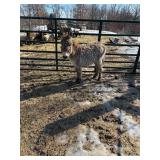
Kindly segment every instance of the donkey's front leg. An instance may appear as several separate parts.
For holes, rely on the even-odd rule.
[[[98,81],[100,81],[102,76],[102,60],[99,60],[98,65],[98,73],[99,71]]]
[[[96,63],[95,66],[94,73],[95,71],[93,78],[93,79],[97,77],[98,73],[98,68]]]
[[[98,81],[101,81],[102,75],[102,67],[99,67],[99,72]]]
[[[82,79],[82,68],[80,67],[76,67],[77,76],[76,81],[76,83],[80,83]]]

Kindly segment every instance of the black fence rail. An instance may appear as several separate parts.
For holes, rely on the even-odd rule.
[[[55,54],[54,58],[34,57],[29,57],[25,56],[20,58],[21,59],[21,70],[28,70],[57,71],[66,71],[70,72],[74,71],[72,65],[64,64],[59,63],[61,62],[68,62],[68,60],[62,60],[64,59],[58,57],[58,55],[62,53],[60,52],[62,51],[58,50],[58,45],[60,45],[60,43],[58,39],[58,34],[59,30],[57,26],[59,20],[60,21],[81,21],[94,22],[98,23],[98,33],[79,33],[79,35],[84,35],[97,36],[97,41],[101,41],[102,37],[102,36],[117,37],[126,37],[124,36],[131,37],[140,37],[140,34],[106,34],[102,33],[103,23],[119,23],[138,24],[139,26],[140,22],[138,21],[130,21],[110,20],[99,20],[83,19],[63,18],[40,17],[37,17],[21,16],[20,19],[31,20],[49,20],[47,21],[53,20],[54,22],[54,31],[43,31],[27,29],[21,29],[20,32],[29,33],[47,33],[54,34],[54,42],[53,40],[48,42],[46,41],[40,41],[30,40],[24,39],[26,40],[20,40],[21,43],[40,43],[38,44],[48,43],[53,44],[55,49],[50,51],[44,50],[23,49],[20,49],[20,52],[37,54]],[[135,57],[135,59],[129,59],[129,61],[111,60],[107,60],[103,61],[106,63],[123,64],[121,63],[128,64],[132,64],[134,65],[125,67],[113,66],[104,66],[105,70],[102,72],[119,73],[139,73],[140,65],[139,66],[140,48],[140,44],[122,44],[116,43],[118,44],[113,44],[105,43],[106,46],[110,46],[115,47],[115,46],[122,47],[124,46],[129,47],[138,47],[137,53],[135,54],[116,53],[112,52],[110,53],[106,53],[106,56],[112,56],[116,58],[116,56],[125,57]],[[39,62],[43,62],[55,62],[50,64],[46,64],[36,63]],[[83,72],[91,72],[94,70],[86,70]],[[93,68],[93,66],[89,66],[88,68]],[[49,67],[47,68],[41,68],[43,67]],[[54,69],[50,67],[55,67]],[[60,67],[64,67],[62,68],[60,70]],[[87,44],[85,43],[80,43],[83,44]],[[109,70],[109,69],[113,69],[114,70]]]

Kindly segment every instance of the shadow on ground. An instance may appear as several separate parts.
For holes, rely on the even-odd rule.
[[[85,85],[90,84],[88,85],[93,85],[99,83],[103,83],[101,82],[103,81],[99,82],[96,80],[85,78],[83,78],[83,81],[79,84],[76,83],[74,78],[66,78],[68,79],[60,80],[61,81],[53,80],[52,82],[44,84],[41,85],[43,86],[36,86],[32,87],[27,91],[21,91],[20,98],[21,102],[22,101],[26,100],[30,98],[34,98],[43,96],[44,97],[49,95],[52,94],[65,92],[67,90],[75,89],[79,90],[77,89],[82,89],[86,87]]]
[[[79,124],[83,124],[93,119],[103,115],[108,112],[112,111],[116,108],[118,108],[125,111],[133,116],[140,116],[140,109],[139,107],[135,107],[131,102],[135,100],[138,97],[134,95],[133,90],[135,87],[138,91],[139,89],[140,88],[136,88],[135,81],[135,76],[131,76],[125,80],[127,81],[129,87],[128,88],[127,92],[126,92],[120,96],[115,97],[106,102],[99,104],[70,116],[56,120],[51,123],[49,123],[43,127],[38,138],[37,139],[37,147],[39,142],[39,141],[42,137],[51,136],[58,134],[73,128],[79,125]],[[85,86],[88,85],[93,86],[97,84],[97,80],[90,80],[87,78],[83,80],[83,83],[79,84],[74,83],[74,78],[66,78],[63,80],[57,81],[57,79],[50,82],[41,86],[34,86],[31,90],[27,91],[22,91],[21,94],[21,101],[27,100],[27,99],[39,97],[43,96],[44,97],[53,94],[65,92],[68,90],[74,92],[73,89],[77,91],[87,87]],[[107,85],[113,85],[112,80],[112,78],[108,80],[104,80],[103,82],[99,82],[100,84],[103,83]],[[121,155],[121,151],[120,150],[121,146],[121,142],[119,138],[117,138],[117,145],[119,148],[117,155]],[[40,155],[46,155],[46,153],[40,153],[42,152],[40,148],[38,150],[35,146],[35,152]],[[116,131],[118,135],[122,134],[119,128],[118,127]],[[132,98],[130,102],[126,103],[128,98]],[[118,78],[116,77],[114,76],[114,78]],[[121,122],[119,122],[120,126]],[[38,79],[37,77],[34,78]]]
[[[113,99],[109,101],[99,105],[95,106],[84,111],[76,114],[72,116],[65,118],[63,118],[55,122],[49,124],[44,127],[44,132],[45,134],[54,135],[64,131],[75,127],[79,125],[89,121],[94,118],[101,116],[107,112],[109,112],[121,105],[117,105],[120,104],[124,99],[125,101],[124,97],[126,97],[131,94],[130,93],[128,90],[129,93],[127,93],[119,97]],[[136,108],[131,104],[125,108],[123,105],[123,107],[119,107],[119,109],[121,109],[133,115],[134,116],[139,116],[140,114],[140,109],[138,108]]]

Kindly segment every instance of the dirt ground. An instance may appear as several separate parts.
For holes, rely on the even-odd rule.
[[[83,74],[83,82],[79,84],[74,83],[75,78],[75,74],[73,73],[38,71],[21,71],[21,82],[20,86],[21,94],[20,119],[21,125],[21,150],[20,152],[22,156],[27,155],[57,156],[72,155],[72,156],[79,155],[139,155],[140,153],[140,138],[139,134],[140,122],[140,84],[139,75],[103,74],[103,79],[101,82],[91,79],[92,75]]]

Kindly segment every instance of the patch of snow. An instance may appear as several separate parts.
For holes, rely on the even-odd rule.
[[[64,132],[65,133],[61,133],[56,136],[55,141],[59,144],[63,145],[68,143],[68,135]]]
[[[111,92],[115,89],[112,87],[105,86],[102,82],[101,84],[97,84],[92,90],[96,92]]]
[[[102,31],[102,34],[117,34],[117,33],[109,31]]]
[[[79,31],[79,33],[91,33],[98,34],[99,32],[99,30],[82,30],[84,31]],[[117,34],[115,32],[107,31],[102,31],[102,34]]]
[[[112,113],[114,116],[119,118],[120,117],[120,113],[119,109],[114,109]]]
[[[115,92],[117,91],[117,87],[116,86],[112,87],[104,84],[103,83],[95,85],[94,89],[93,86],[90,90],[90,93],[95,96],[102,98],[102,99],[104,103],[111,100],[112,99],[117,96],[119,96],[122,94]]]
[[[38,31],[47,31],[47,25],[40,25],[33,27],[33,30]]]
[[[77,102],[79,106],[87,106],[91,105],[91,102],[87,100],[88,101]]]
[[[97,132],[91,128],[89,128],[83,125],[79,125],[77,133],[77,142],[74,144],[67,150],[66,155],[67,156],[102,156],[111,155],[111,154],[108,148],[110,147],[104,145],[104,144],[100,142],[99,137]]]
[[[23,37],[27,36],[27,33],[23,32],[20,32],[20,37],[22,37],[25,36]]]
[[[115,53],[122,54],[137,54],[138,52],[138,47],[129,47],[125,46],[123,47],[118,47],[120,48],[116,51],[115,52]],[[130,58],[134,60],[135,60],[135,56],[131,56]]]
[[[130,37],[131,39],[136,41],[140,43],[140,37]]]
[[[126,131],[129,135],[134,137],[136,138],[140,138],[140,127],[139,123],[135,121],[131,115],[127,115],[125,111],[120,111],[119,109],[115,109],[113,112],[113,113],[116,117],[120,119],[121,123],[122,123],[120,127],[121,131]]]
[[[130,47],[124,46],[126,47],[121,47],[114,53],[118,52],[116,53],[125,54],[137,54],[138,50],[138,47]]]
[[[102,100],[103,104],[102,105],[103,109],[109,112],[110,111],[113,109],[113,106],[110,102],[111,98],[105,97],[103,97]]]
[[[71,26],[71,31],[80,31],[80,29],[76,28],[72,28]]]

